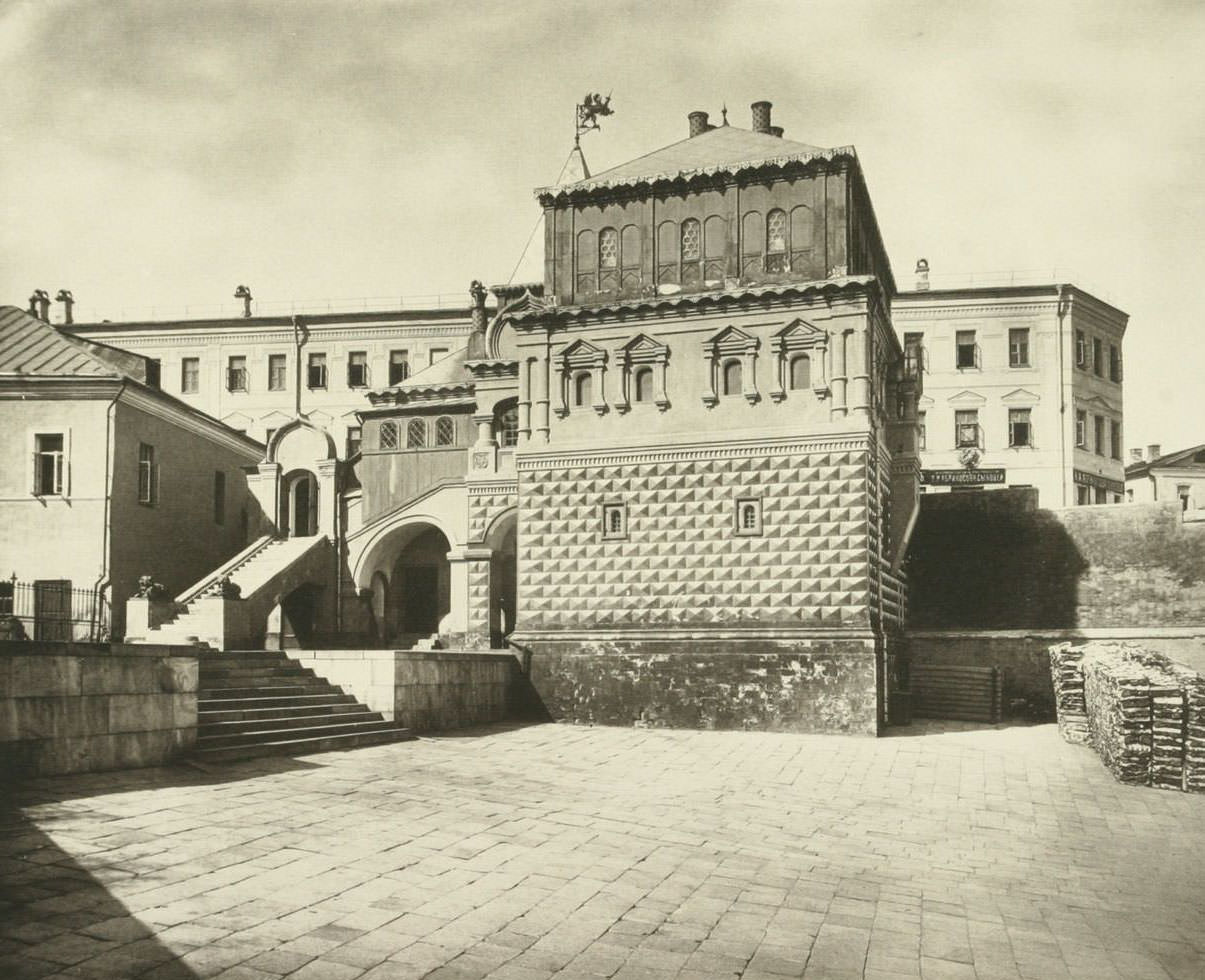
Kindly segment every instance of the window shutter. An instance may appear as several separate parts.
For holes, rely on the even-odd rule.
[[[29,481],[30,493],[35,496],[39,494],[38,477],[38,461],[37,452],[32,452],[29,457],[30,461],[30,477]]]
[[[71,493],[71,428],[64,428],[63,434],[62,470],[60,476],[63,496],[70,497]]]
[[[152,505],[158,505],[160,494],[160,464],[155,463],[153,469],[153,479],[151,493],[151,501]]]

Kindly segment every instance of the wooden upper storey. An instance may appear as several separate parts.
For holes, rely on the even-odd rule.
[[[591,178],[537,191],[545,212],[545,293],[561,305],[587,305],[620,299],[730,289],[752,285],[821,280],[849,275],[878,277],[889,297],[894,294],[894,283],[856,154],[850,146],[829,151],[764,133],[722,125]]]

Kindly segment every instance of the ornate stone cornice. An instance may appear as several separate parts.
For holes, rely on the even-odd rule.
[[[832,436],[790,437],[742,440],[731,442],[709,442],[671,446],[625,447],[621,449],[593,449],[527,452],[516,455],[516,467],[520,472],[545,468],[620,465],[636,463],[692,461],[696,460],[746,458],[772,453],[777,455],[834,452],[865,452],[871,448],[868,434],[841,433]]]
[[[517,480],[512,481],[468,484],[469,497],[505,494],[516,494],[518,490]]]
[[[467,361],[464,366],[475,379],[518,378],[518,362],[513,360],[492,359]]]

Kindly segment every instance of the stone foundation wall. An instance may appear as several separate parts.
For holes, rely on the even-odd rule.
[[[1124,782],[1205,793],[1205,678],[1157,653],[1132,644],[1092,643],[1077,647],[1064,643],[1049,649],[1061,731],[1068,741],[1091,743],[1115,777]]]
[[[876,735],[879,727],[879,652],[873,635],[862,638],[841,637],[787,640],[713,639],[684,636],[679,639],[574,640],[527,637],[519,640],[529,651],[531,688],[551,719],[590,724],[701,729],[734,729]]]
[[[49,775],[165,765],[196,743],[198,661],[191,648],[155,646],[95,645],[30,642],[0,643],[0,776]]]
[[[403,650],[291,650],[288,655],[374,710],[416,732],[445,730],[514,719],[521,699],[522,678],[518,660],[509,652],[482,652]]]

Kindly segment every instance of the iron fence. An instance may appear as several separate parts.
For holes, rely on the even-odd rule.
[[[105,642],[109,639],[110,621],[109,600],[102,590],[75,588],[69,580],[40,580],[24,583],[14,578],[0,581],[0,630],[10,639],[62,642]]]

